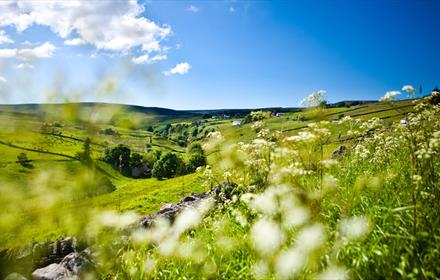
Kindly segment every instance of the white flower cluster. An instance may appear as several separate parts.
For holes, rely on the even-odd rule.
[[[388,91],[385,95],[380,98],[379,101],[384,102],[388,102],[392,101],[397,97],[395,96],[402,94],[398,91]]]
[[[309,106],[317,106],[321,104],[323,102],[325,102],[326,95],[326,91],[324,90],[320,90],[313,92],[310,94],[300,102],[302,104],[300,105]]]
[[[211,150],[217,147],[218,147],[218,145],[224,141],[224,138],[222,134],[218,131],[213,131],[215,132],[209,132],[206,138],[207,140],[208,141],[203,144],[203,149],[206,150]]]

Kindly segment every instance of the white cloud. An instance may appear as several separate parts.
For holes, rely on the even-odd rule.
[[[165,60],[167,59],[167,55],[163,54],[159,54],[152,57],[151,57],[147,54],[137,57],[134,57],[132,60],[133,63],[138,64],[143,64],[147,63],[148,64],[152,64],[158,61]]]
[[[12,58],[16,56],[17,54],[17,49],[0,49],[0,58]]]
[[[143,51],[148,53],[161,50],[160,42],[171,34],[171,28],[166,25],[160,26],[154,22],[142,16],[145,8],[134,0],[128,1],[122,0],[80,1],[76,0],[68,1],[35,1],[17,0],[15,1],[0,1],[0,26],[14,26],[18,32],[24,31],[33,25],[47,26],[62,38],[66,40],[66,44],[76,44],[80,43],[79,39],[86,43],[94,46],[98,49],[125,52],[138,47]],[[68,37],[74,33],[77,37],[68,41]]]
[[[200,11],[200,8],[194,5],[190,5],[186,10],[190,12],[196,13]]]
[[[33,69],[34,67],[35,66],[31,64],[26,62],[27,63],[21,63],[17,65],[16,66],[17,69]]]
[[[7,83],[7,79],[2,76],[0,76],[0,83]]]
[[[189,64],[186,62],[182,63],[177,64],[174,68],[173,68],[167,71],[163,72],[164,75],[169,76],[174,74],[178,74],[183,75],[187,73],[191,68],[190,64]]]
[[[14,58],[14,57],[24,61],[28,61],[33,59],[42,58],[47,58],[52,57],[56,49],[56,47],[49,42],[45,42],[45,43],[40,45],[40,46],[33,48],[8,48],[0,49],[0,58]]]
[[[54,52],[57,48],[49,42],[45,42],[45,43],[39,46],[34,48],[30,48],[18,49],[17,51],[19,58],[23,59],[24,60],[29,60],[37,58],[47,58],[52,57]]]
[[[64,43],[65,45],[74,46],[82,45],[86,44],[86,42],[80,38],[73,38],[75,39],[65,40]]]
[[[14,41],[8,37],[5,31],[4,30],[0,30],[0,44],[3,44],[14,43]]]

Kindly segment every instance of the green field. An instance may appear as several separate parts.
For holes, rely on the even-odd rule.
[[[105,163],[98,161],[105,147],[120,144],[128,145],[133,151],[141,153],[146,152],[145,144],[151,137],[153,145],[152,149],[183,154],[187,150],[170,140],[138,127],[131,128],[127,125],[109,124],[100,120],[94,123],[85,122],[84,115],[94,111],[98,116],[110,112],[116,112],[116,120],[121,118],[121,112],[127,112],[128,118],[140,123],[152,125],[183,123],[201,118],[187,113],[179,114],[173,111],[147,109],[101,104],[93,107],[89,104],[82,105],[0,106],[0,144],[2,181],[25,189],[33,187],[33,183],[43,170],[65,170],[74,177],[82,164],[74,157],[82,149],[84,140],[88,137],[92,140],[92,157],[97,160],[97,165],[100,172],[109,178],[116,187],[116,191],[108,194],[73,202],[66,207],[74,209],[87,205],[100,209],[111,209],[119,211],[133,210],[142,215],[148,214],[158,210],[162,204],[175,202],[189,193],[206,191],[196,173],[168,180],[160,181],[153,179],[132,179],[121,175]],[[363,119],[375,117],[391,120],[400,119],[403,113],[410,111],[412,107],[410,102],[402,101],[393,106],[376,103],[345,108],[329,108],[320,113],[319,120],[335,120],[342,114]],[[221,145],[226,146],[243,141],[249,141],[256,137],[256,133],[251,129],[251,124],[235,127],[231,125],[233,119],[206,119],[203,124],[205,130],[220,131],[226,140]],[[266,124],[271,131],[281,130],[285,135],[294,135],[309,123],[314,121],[317,116],[307,121],[296,121],[295,116],[299,114],[307,116],[308,112],[297,112],[267,119]],[[54,231],[50,227],[42,229],[37,227],[26,228],[22,238],[3,237],[0,245],[4,248],[13,245],[21,244],[26,241],[38,241],[69,233]],[[341,143],[340,139],[330,139],[324,149],[327,157]],[[17,163],[17,154],[25,152],[33,167],[26,168]],[[208,161],[215,169],[219,147],[207,151]],[[42,131],[43,123],[59,122],[61,125],[49,133]],[[120,132],[117,136],[99,134],[98,130],[110,127]],[[339,131],[338,124],[332,124],[332,131]],[[24,214],[22,223],[28,223]],[[57,115],[64,116],[57,119]],[[396,109],[402,107],[402,111]]]
[[[262,273],[264,279],[290,278],[295,273],[280,263],[283,255],[294,254],[294,241],[303,238],[317,251],[300,251],[308,257],[300,277],[312,278],[330,268],[339,273],[349,273],[351,278],[364,279],[365,275],[410,278],[434,278],[437,274],[433,261],[438,256],[436,243],[437,231],[433,231],[434,239],[429,238],[428,228],[434,223],[427,212],[435,195],[428,186],[415,198],[411,190],[411,177],[422,165],[411,165],[409,146],[402,150],[388,139],[408,128],[398,124],[416,109],[412,100],[389,103],[370,103],[348,107],[334,107],[296,110],[277,117],[273,114],[259,122],[255,121],[234,127],[231,122],[244,118],[203,117],[194,113],[124,107],[105,121],[101,118],[93,122],[84,117],[84,112],[94,111],[96,115],[107,113],[114,106],[98,104],[95,109],[90,105],[54,105],[37,109],[28,106],[0,107],[0,172],[2,215],[0,241],[0,249],[18,248],[32,242],[50,241],[65,236],[76,236],[84,242],[97,242],[110,251],[101,252],[107,258],[114,258],[110,266],[99,266],[93,277],[104,278],[110,276],[125,279],[161,278],[196,279],[201,272],[206,278],[261,278],[258,273]],[[235,198],[229,197],[209,213],[195,231],[189,225],[174,242],[180,242],[171,254],[161,252],[161,241],[154,241],[149,245],[135,243],[112,251],[109,241],[119,237],[119,230],[101,229],[99,219],[102,212],[117,220],[134,214],[138,223],[144,216],[154,213],[169,203],[175,203],[191,193],[201,193],[224,181],[236,182]],[[192,141],[201,143],[210,168],[169,179],[144,178],[140,179],[131,178],[102,160],[105,149],[121,144],[145,157],[154,153],[174,153],[183,158],[188,157],[188,146]],[[283,217],[293,210],[292,222],[304,213],[304,221],[292,228],[282,228],[282,239],[267,242],[285,242],[276,249],[257,246],[264,241],[254,236],[257,229],[271,240],[279,225],[285,227]],[[329,161],[333,151],[342,144],[350,149],[350,155],[337,161]],[[86,139],[90,139],[91,163],[80,160],[79,153],[83,152]],[[433,184],[428,178],[435,178],[437,162],[433,164],[431,173],[421,173],[422,183]],[[371,239],[344,241],[340,235],[364,235],[369,231]],[[327,236],[325,243],[307,240],[306,236],[322,233]],[[342,222],[353,222],[356,229],[351,233],[341,232]],[[147,272],[142,265],[144,259],[154,259],[156,268]],[[261,197],[261,206],[245,200],[246,195]],[[23,163],[18,160],[19,153],[26,153],[27,161]],[[419,215],[426,215],[426,220],[413,221]],[[418,205],[414,199],[425,202],[427,208]],[[260,265],[267,266],[267,271],[256,271]],[[292,267],[291,257],[282,260]],[[416,255],[425,259],[411,261]],[[292,199],[283,207],[283,199]],[[280,203],[272,211],[271,203]],[[263,232],[272,227],[275,232]],[[101,190],[104,185],[113,188]],[[187,143],[180,141],[184,135]],[[416,208],[421,214],[413,214]],[[401,137],[396,141],[407,141]],[[259,223],[266,225],[258,229]]]

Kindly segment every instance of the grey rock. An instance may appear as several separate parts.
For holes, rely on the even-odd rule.
[[[204,199],[211,197],[217,200],[219,199],[220,194],[224,193],[226,197],[230,197],[230,192],[236,185],[229,182],[225,182],[213,188],[209,191],[198,194],[193,193],[175,204],[167,204],[163,207],[157,212],[146,217],[141,221],[140,225],[147,228],[153,225],[154,221],[158,218],[164,218],[168,220],[172,223],[179,212],[180,213],[183,209],[190,207],[195,207]]]
[[[60,238],[53,242],[43,242],[37,243],[33,245],[32,253],[34,262],[37,267],[41,267],[53,263],[58,263],[67,255],[71,253],[76,251],[76,242],[75,238],[71,237],[64,238]]]
[[[90,250],[86,249],[80,253],[76,252],[73,252],[64,257],[60,263],[53,263],[45,267],[35,270],[32,274],[32,278],[35,280],[53,280],[78,279],[82,272],[90,268],[92,264],[90,258]]]
[[[338,147],[332,154],[331,158],[333,159],[337,159],[346,155],[347,151],[347,147],[343,145],[342,145]]]
[[[62,260],[60,264],[67,268],[70,271],[75,275],[79,275],[86,270],[91,267],[92,264],[90,258],[91,254],[89,249],[87,249],[79,253],[77,252],[72,253],[68,255]]]
[[[32,279],[37,280],[55,280],[68,279],[72,277],[73,273],[64,266],[60,264],[54,263],[45,267],[35,270],[32,274]]]

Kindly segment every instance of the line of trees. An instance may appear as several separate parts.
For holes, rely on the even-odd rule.
[[[201,145],[198,143],[194,143],[187,147],[187,152],[184,157],[172,152],[163,153],[157,150],[144,154],[132,153],[129,147],[121,144],[110,148],[105,149],[102,159],[103,161],[108,163],[122,174],[126,176],[133,177],[132,169],[141,167],[148,168],[149,172],[145,172],[144,177],[155,177],[160,179],[167,178],[171,178],[191,173],[193,173],[198,167],[206,165],[206,157]]]

